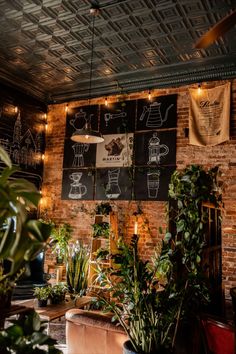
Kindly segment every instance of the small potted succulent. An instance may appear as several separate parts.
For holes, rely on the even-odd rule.
[[[67,290],[68,290],[66,285],[63,283],[58,283],[60,284],[56,284],[51,287],[50,294],[51,304],[58,304],[64,301],[65,301],[65,297]]]
[[[36,287],[35,286],[33,295],[38,299],[38,307],[45,307],[47,306],[47,302],[51,293],[51,286],[44,286],[42,287]]]

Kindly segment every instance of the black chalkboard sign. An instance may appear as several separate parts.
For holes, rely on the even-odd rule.
[[[154,165],[176,165],[176,130],[166,130],[164,131],[152,131],[141,133],[136,133],[134,141],[135,150],[135,154],[134,165],[145,165],[149,166]]]
[[[144,99],[138,100],[137,111],[137,115],[136,130],[164,129],[168,128],[172,128],[176,127],[177,115],[177,95],[168,95],[166,96],[161,96],[153,98],[151,101]]]
[[[168,200],[168,192],[171,176],[175,169],[175,167],[166,166],[162,166],[157,168],[140,168],[136,166],[134,176],[134,200],[145,200],[156,201],[154,200],[164,201]]]
[[[100,123],[100,131],[104,134],[117,134],[129,132],[133,132],[135,127],[134,126],[135,122],[136,110],[136,100],[127,101],[112,103],[107,106],[103,105],[101,108]]]
[[[44,116],[43,112],[36,111],[28,108],[24,105],[19,107],[17,112],[15,112],[15,106],[8,104],[1,107],[0,116],[0,144],[8,153],[13,164],[20,167],[21,171],[20,175],[35,184],[39,188],[42,183],[43,165],[42,155],[43,155],[45,147],[45,122],[43,116]]]
[[[78,129],[82,129],[85,125],[86,122],[91,122],[91,126],[93,130],[98,131],[99,106],[97,105],[90,105],[92,106],[87,106],[71,108],[69,107],[67,114],[66,121],[66,132],[65,136],[67,137],[71,137],[74,132]]]
[[[97,145],[95,144],[91,144],[79,143],[73,142],[70,138],[66,138],[65,141],[64,147],[64,151],[63,168],[72,168],[91,167],[95,166],[96,158],[96,151]]]
[[[89,169],[63,169],[62,195],[62,199],[79,200],[93,200],[94,192],[94,171]]]
[[[107,168],[105,169],[97,169],[96,174],[96,180],[95,199],[100,200],[108,199],[123,200],[131,200],[132,196],[132,168]]]

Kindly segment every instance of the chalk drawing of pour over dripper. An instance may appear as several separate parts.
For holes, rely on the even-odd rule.
[[[163,144],[160,144],[160,140],[157,136],[157,134],[158,133],[154,132],[152,138],[149,139],[148,150],[149,148],[149,159],[148,164],[154,163],[158,164],[160,163],[160,159],[161,157],[166,155],[169,153],[169,149],[167,145]]]
[[[118,182],[120,171],[119,167],[118,169],[116,169],[108,170],[108,183],[105,190],[105,193],[108,199],[114,199],[118,198],[121,193],[121,190]]]
[[[87,187],[80,182],[80,180],[83,174],[82,172],[74,172],[68,177],[73,181],[70,185],[70,191],[68,197],[72,199],[81,199],[87,192]]]
[[[106,127],[108,127],[108,123],[109,121],[114,119],[123,118],[127,116],[127,113],[125,112],[121,112],[119,113],[105,113],[104,118],[106,125]]]
[[[161,103],[157,102],[153,102],[149,107],[145,106],[143,107],[143,111],[139,119],[141,120],[142,122],[147,115],[146,127],[151,128],[156,128],[161,127],[166,120],[167,120],[169,111],[173,106],[173,104],[169,105],[170,106],[166,109],[165,116],[163,117],[160,109]]]

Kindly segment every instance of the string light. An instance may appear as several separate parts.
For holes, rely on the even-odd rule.
[[[18,112],[18,108],[19,107],[15,106],[14,111],[16,114]]]
[[[108,101],[106,96],[105,101],[105,106],[108,106]]]
[[[68,110],[68,103],[65,108],[65,111],[67,114]]]
[[[202,89],[201,88],[201,84],[198,84],[198,95],[201,95]]]
[[[151,91],[149,89],[148,95],[148,99],[150,102],[151,98]]]
[[[41,157],[43,162],[45,159],[45,154],[41,154],[43,155]]]

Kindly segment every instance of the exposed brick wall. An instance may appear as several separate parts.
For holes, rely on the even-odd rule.
[[[236,166],[236,80],[232,80],[231,116],[231,132],[229,141],[220,145],[212,147],[201,147],[189,145],[185,130],[188,126],[189,95],[187,86],[165,90],[156,90],[152,95],[178,94],[177,105],[177,169],[182,169],[189,164],[199,164],[207,168],[218,166],[222,174],[220,178],[223,183],[223,199],[225,207],[223,213],[222,245],[223,249],[223,277],[226,293],[231,286],[236,286],[236,274],[235,270],[236,260]],[[43,193],[44,198],[41,207],[43,213],[47,208],[47,216],[58,222],[69,222],[74,228],[74,237],[81,239],[87,243],[91,243],[91,225],[93,221],[93,213],[97,202],[89,201],[61,200],[62,171],[65,127],[66,115],[65,110],[66,104],[49,106],[47,139]],[[139,221],[140,246],[143,257],[148,258],[152,255],[155,247],[161,237],[159,233],[159,225],[165,230],[166,224],[165,212],[166,208],[166,202],[148,202],[140,202],[144,215]],[[118,211],[120,232],[127,240],[133,232],[134,219],[132,215],[137,209],[138,202],[118,201],[112,201],[113,209]],[[147,91],[137,94],[129,95],[131,99],[147,97]],[[69,107],[86,105],[88,101],[69,102]],[[210,87],[224,83],[224,81],[219,82],[203,83],[203,86]],[[93,100],[93,103],[104,103],[104,98]],[[108,100],[117,100],[116,96]],[[148,228],[144,221],[148,221]]]

